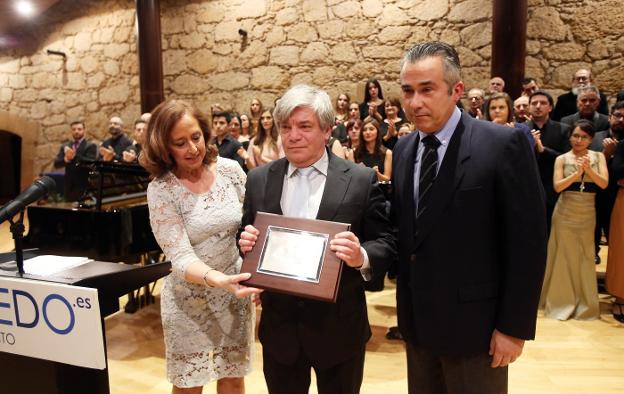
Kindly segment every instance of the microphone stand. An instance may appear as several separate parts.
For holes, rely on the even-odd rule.
[[[15,247],[15,253],[19,276],[23,277],[24,273],[23,250],[23,246],[22,241],[24,236],[25,228],[23,223],[24,215],[24,210],[20,211],[19,217],[14,223],[13,219],[9,219],[10,225],[10,230],[13,236]]]

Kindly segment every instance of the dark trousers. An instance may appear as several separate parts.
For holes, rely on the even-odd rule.
[[[600,242],[603,232],[608,244],[611,213],[615,202],[615,194],[610,190],[599,190],[596,194],[595,204],[596,210],[596,218],[595,235],[594,239],[595,243],[595,250],[597,256],[600,249]]]
[[[299,352],[299,357],[294,364],[287,365],[279,363],[267,351],[263,349],[263,370],[269,394],[308,394],[311,378],[311,368],[315,371],[317,386],[319,394],[358,394],[362,383],[365,351],[364,346],[354,357],[339,364],[323,369],[313,367],[303,352]]]
[[[407,343],[406,347],[408,370],[408,394],[507,394],[508,378],[508,367],[494,368],[490,367],[491,357],[487,353],[468,356],[436,356],[424,349]]]

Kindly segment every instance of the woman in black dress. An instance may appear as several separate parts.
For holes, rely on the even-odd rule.
[[[362,130],[360,134],[358,146],[355,151],[355,159],[356,163],[361,163],[375,170],[379,181],[390,181],[392,172],[392,151],[383,146],[380,130],[380,125],[378,121],[371,117],[367,117],[363,122]]]
[[[366,82],[364,102],[359,105],[360,117],[363,121],[366,117],[370,116],[380,122],[386,117],[384,105],[384,100],[381,86],[378,80],[374,79],[371,79]]]

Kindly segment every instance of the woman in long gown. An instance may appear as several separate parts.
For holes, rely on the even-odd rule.
[[[594,258],[595,253],[593,237],[595,225],[595,194],[598,188],[605,189],[608,183],[608,175],[605,158],[602,153],[588,150],[595,132],[592,123],[580,119],[570,133],[570,143],[573,149],[556,158],[553,181],[555,191],[561,192],[553,213],[551,231],[548,244],[547,267],[540,302],[546,317],[562,320],[573,318],[581,320],[598,319],[600,314]]]
[[[140,157],[141,164],[154,176],[148,187],[147,195],[151,227],[159,245],[172,264],[172,273],[165,278],[161,295],[161,314],[166,350],[167,378],[173,385],[172,393],[201,393],[203,385],[216,380],[218,393],[244,393],[243,377],[251,371],[253,360],[254,336],[254,310],[249,295],[259,293],[259,290],[238,285],[240,281],[248,279],[250,274],[238,274],[241,262],[235,240],[240,223],[246,176],[237,162],[217,156],[216,147],[205,144],[209,134],[208,124],[203,114],[193,106],[181,100],[170,100],[160,104],[153,112],[147,133],[147,143]]]

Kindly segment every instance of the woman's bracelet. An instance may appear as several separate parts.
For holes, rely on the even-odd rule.
[[[205,285],[210,288],[214,288],[214,286],[210,284],[209,283],[207,280],[207,276],[210,272],[215,270],[214,268],[210,268],[210,266],[206,272],[205,272],[203,276],[203,280]]]

